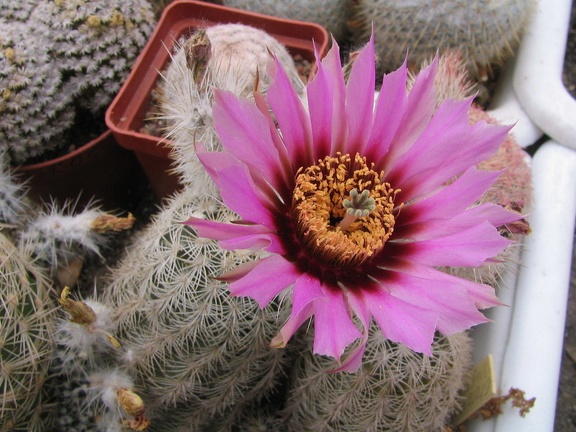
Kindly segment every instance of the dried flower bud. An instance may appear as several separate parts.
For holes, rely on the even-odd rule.
[[[205,29],[198,29],[194,35],[188,39],[184,46],[184,50],[186,55],[186,60],[188,68],[193,72],[195,82],[199,83],[207,70],[207,65],[211,57],[211,43],[208,37]]]
[[[134,216],[129,213],[127,217],[119,217],[107,214],[95,218],[91,225],[91,229],[97,232],[102,233],[112,231],[120,231],[130,229],[132,228],[136,220]]]
[[[96,314],[88,305],[83,302],[76,301],[68,298],[71,289],[67,286],[65,286],[61,294],[59,301],[60,305],[71,315],[70,321],[79,324],[86,325],[90,325],[96,321]]]
[[[118,399],[119,404],[128,415],[135,417],[143,415],[144,411],[144,405],[143,401],[140,396],[135,393],[131,390],[126,388],[120,388],[116,391]]]
[[[133,430],[139,431],[144,430],[149,426],[149,420],[145,417],[144,410],[144,403],[140,396],[131,390],[124,388],[119,388],[117,391],[118,403],[126,413],[135,418],[131,420],[125,420],[123,424]]]

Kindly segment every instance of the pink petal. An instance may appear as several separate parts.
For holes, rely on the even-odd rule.
[[[229,289],[232,295],[237,296],[247,296],[252,298],[257,301],[260,307],[263,308],[280,292],[295,282],[300,273],[296,267],[279,255],[273,255],[258,261],[256,266],[241,278],[230,284]]]
[[[271,230],[261,225],[253,224],[231,223],[225,223],[194,217],[192,217],[182,223],[194,227],[197,231],[199,237],[215,239],[216,240],[225,240],[241,236],[253,235],[271,233]]]
[[[346,347],[362,335],[353,323],[351,319],[349,310],[345,301],[343,292],[339,289],[333,289],[324,287],[324,297],[314,301],[315,331],[314,344],[314,354],[327,355],[339,360]]]
[[[397,70],[384,76],[380,92],[377,99],[375,111],[373,115],[373,124],[370,136],[364,152],[368,160],[373,161],[379,161],[383,160],[392,142],[397,135],[407,113],[405,106],[407,102],[406,84],[407,78],[407,66],[406,62]]]
[[[369,309],[380,328],[384,336],[392,341],[404,344],[413,350],[428,355],[432,355],[431,351],[431,347],[438,320],[438,313],[436,312],[413,305],[395,297],[388,293],[384,287],[380,287],[377,289],[362,291]]]
[[[332,97],[332,130],[331,155],[335,155],[337,151],[344,152],[348,139],[348,126],[345,108],[345,103],[346,89],[340,57],[340,50],[336,41],[332,38],[332,46],[322,62],[326,72],[333,96]]]
[[[456,101],[448,100],[441,105],[426,129],[406,154],[401,157],[394,165],[386,178],[393,186],[403,189],[398,197],[404,201],[408,201],[421,194],[425,194],[430,192],[466,170],[491,156],[498,148],[506,136],[510,128],[501,126],[489,125],[479,122],[472,126],[468,125],[468,112],[470,101]]]
[[[284,347],[300,326],[309,318],[313,315],[314,308],[313,303],[318,299],[322,298],[324,294],[319,280],[305,273],[299,276],[294,285],[292,296],[292,307],[290,319],[288,321],[274,338],[271,343],[271,346],[277,348]]]
[[[492,286],[471,281],[457,277],[419,263],[403,260],[394,260],[388,259],[384,267],[381,268],[379,273],[375,268],[371,270],[372,276],[385,285],[390,276],[400,272],[415,277],[438,281],[447,285],[460,287],[466,291],[468,295],[474,302],[477,309],[484,309],[490,307],[503,305],[496,296],[494,288]]]
[[[214,125],[223,146],[231,153],[248,166],[253,177],[263,176],[266,182],[278,189],[285,180],[282,174],[280,158],[272,138],[268,122],[254,103],[248,100],[238,98],[234,93],[215,89],[214,93],[215,99],[213,110]]]
[[[462,266],[477,267],[482,265],[490,258],[495,256],[511,243],[500,235],[496,229],[490,223],[486,222],[466,230],[452,235],[421,241],[400,243],[396,242],[389,242],[384,249],[390,256],[408,259],[429,266]]]
[[[268,104],[261,92],[257,91],[253,94],[255,103],[259,110],[266,119],[267,120],[271,138],[278,153],[281,165],[277,168],[282,171],[286,179],[286,185],[275,185],[276,190],[281,196],[285,198],[285,202],[289,202],[293,190],[294,168],[291,162],[286,148],[279,134],[275,121],[272,117]]]
[[[310,304],[324,296],[324,292],[321,288],[321,284],[318,279],[306,273],[302,273],[295,282],[292,295],[292,315],[295,315]]]
[[[355,315],[359,320],[362,326],[362,337],[359,345],[351,351],[334,372],[346,371],[347,372],[354,372],[359,369],[361,365],[369,334],[371,315],[360,292],[354,290],[346,291],[348,303]]]
[[[308,102],[314,147],[313,159],[318,160],[330,154],[332,137],[333,103],[332,83],[329,76],[328,76],[316,50],[315,51],[317,67],[317,72],[307,86],[307,90]]]
[[[494,227],[499,227],[509,223],[517,221],[523,218],[524,216],[516,211],[508,210],[497,204],[491,203],[486,203],[472,208],[455,218],[458,221],[462,222],[472,220],[485,220],[491,223]]]
[[[285,250],[278,236],[262,225],[218,222],[192,217],[183,223],[196,228],[199,237],[215,239],[219,241],[219,245],[224,249],[231,250],[242,249],[257,250],[264,249],[270,252],[284,254]]]
[[[276,348],[284,348],[290,339],[294,334],[302,325],[307,320],[313,315],[313,311],[314,309],[313,304],[309,304],[297,313],[293,314],[279,332],[272,340],[269,347]]]
[[[462,212],[478,201],[499,176],[501,172],[491,171],[482,171],[472,167],[466,171],[457,179],[451,184],[438,190],[438,191],[431,195],[402,207],[401,216],[397,222],[396,227],[403,226],[406,222],[415,223],[423,221],[439,219],[444,220],[449,219]]]
[[[349,127],[348,144],[346,148],[346,153],[352,155],[358,153],[362,154],[371,131],[374,105],[375,77],[374,37],[372,35],[368,43],[360,52],[353,64],[346,91],[346,113]]]
[[[238,161],[234,162],[231,155],[225,153],[215,152],[204,153],[200,152],[198,156],[207,169],[219,189],[222,199],[228,208],[240,215],[244,220],[263,225],[275,231],[276,225],[274,214],[275,204],[256,187],[247,167]]]
[[[485,222],[489,222],[492,226],[497,227],[522,219],[522,215],[516,212],[507,210],[498,205],[491,203],[487,203],[479,205],[457,215],[450,220],[438,221],[423,223],[419,232],[413,232],[410,238],[418,241],[427,240],[454,235],[473,228]]]
[[[385,285],[392,295],[399,299],[416,306],[435,311],[439,317],[437,325],[437,329],[444,334],[448,335],[466,330],[478,324],[484,323],[489,321],[483,314],[479,312],[473,300],[464,287],[456,282],[448,283],[447,279],[428,278],[418,275],[409,275],[405,273],[394,273],[393,277],[387,279]]]
[[[437,59],[431,65],[421,71],[417,76],[413,86],[407,97],[405,104],[398,108],[403,108],[402,119],[396,134],[393,139],[393,142],[383,160],[377,162],[377,164],[386,174],[391,168],[397,159],[411,147],[425,129],[433,114],[436,107],[434,87],[434,80],[437,68]],[[375,117],[374,122],[376,125],[381,120]]]
[[[261,260],[257,259],[252,261],[242,263],[221,275],[216,278],[218,280],[229,283],[234,282],[242,278],[252,271],[255,267],[259,265]]]
[[[301,101],[295,91],[281,64],[275,59],[276,71],[274,79],[267,92],[267,99],[273,111],[278,122],[282,137],[290,158],[294,167],[308,166],[313,163],[312,154],[312,135],[310,123],[310,119]]]

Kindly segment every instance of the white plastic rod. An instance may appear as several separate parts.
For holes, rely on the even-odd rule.
[[[576,149],[576,100],[570,96],[562,81],[562,76],[571,9],[572,0],[537,0],[532,22],[525,33],[520,46],[517,56],[513,82],[515,92],[520,103],[528,115],[538,127],[560,144]]]
[[[513,88],[513,83],[515,64],[516,58],[511,63],[504,68],[504,72],[500,78],[498,84],[498,88],[491,101],[488,113],[501,124],[506,125],[514,125],[511,133],[519,144],[524,148],[534,143],[542,137],[543,133],[527,114],[519,102],[516,94]]]
[[[573,237],[576,214],[576,152],[550,140],[538,150],[533,159],[533,173],[535,209],[529,217],[532,233],[526,237],[521,260],[521,267],[512,310],[512,319],[508,342],[504,357],[500,387],[506,393],[512,386],[525,391],[527,397],[536,397],[535,406],[525,418],[520,417],[518,409],[506,406],[504,414],[497,417],[495,432],[523,431],[524,432],[553,432],[563,342],[572,255]]]

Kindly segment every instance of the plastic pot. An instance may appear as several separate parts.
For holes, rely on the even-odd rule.
[[[299,55],[309,61],[314,62],[314,43],[322,56],[327,51],[329,43],[328,32],[323,28],[316,24],[283,19],[226,7],[219,5],[194,1],[176,1],[165,9],[151,37],[118,94],[109,107],[106,113],[106,122],[120,145],[134,151],[157,196],[164,197],[179,189],[178,178],[170,173],[171,163],[169,156],[170,141],[141,132],[147,112],[151,102],[151,93],[156,85],[159,74],[169,60],[171,51],[178,38],[195,28],[206,27],[221,23],[241,23],[264,30],[288,48],[290,54]]]
[[[69,153],[60,157],[40,163],[21,166],[16,169],[19,178],[26,181],[31,198],[41,202],[55,202],[62,205],[67,201],[75,202],[80,206],[95,201],[108,210],[133,210],[149,185],[133,153],[119,146],[115,140],[111,131],[107,130],[102,135]]]

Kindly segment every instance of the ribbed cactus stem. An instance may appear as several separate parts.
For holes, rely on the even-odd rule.
[[[331,431],[364,432],[387,431],[420,431],[439,432],[449,425],[451,415],[455,414],[460,405],[459,392],[463,389],[471,363],[471,343],[468,335],[464,333],[447,336],[437,335],[432,346],[432,357],[415,352],[401,344],[396,344],[386,339],[374,324],[371,329],[361,368],[356,373],[332,372],[337,366],[333,359],[311,354],[312,332],[302,336],[302,346],[295,355],[295,364],[291,372],[289,396],[284,413],[284,418],[288,431],[307,431],[326,432]]]
[[[0,430],[38,432],[46,430],[50,427],[51,412],[46,409],[46,396],[44,392],[44,385],[55,345],[54,341],[56,306],[53,300],[53,291],[46,276],[26,250],[19,249],[5,235],[0,234],[0,406]]]
[[[354,5],[350,26],[355,42],[360,43],[367,41],[373,29],[380,62],[385,71],[395,70],[404,60],[408,52],[410,64],[416,67],[439,51],[454,49],[461,51],[473,78],[481,81],[489,77],[494,67],[500,65],[513,54],[519,43],[520,38],[529,21],[534,5],[534,0],[503,0],[499,1],[483,0],[417,0],[408,2],[392,0],[357,0]]]
[[[244,407],[262,398],[273,390],[283,370],[284,351],[269,348],[268,343],[284,322],[285,316],[274,305],[261,311],[256,303],[246,297],[231,297],[224,282],[215,279],[226,271],[253,257],[253,253],[224,251],[213,241],[198,238],[191,228],[181,223],[193,215],[213,220],[227,221],[236,218],[216,197],[203,194],[209,185],[196,185],[175,196],[138,237],[119,266],[112,272],[110,285],[106,289],[106,303],[117,310],[115,333],[125,348],[121,360],[126,368],[135,372],[135,382],[142,391],[142,397],[149,407],[152,430],[201,430],[218,425],[219,430],[228,430]]]
[[[0,158],[0,224],[4,224],[3,229],[12,228],[20,228],[27,221],[30,208],[30,204],[26,196],[26,187],[17,181],[16,176],[8,167],[3,154]]]

